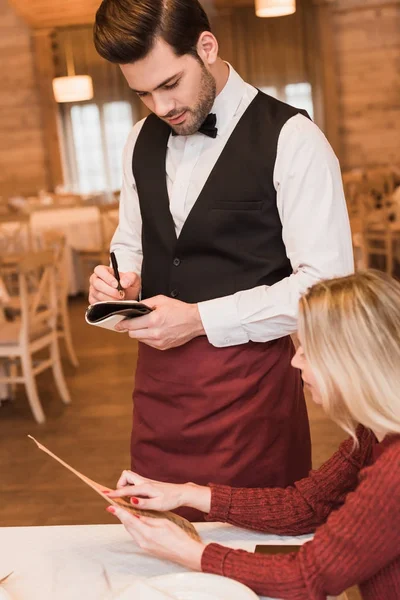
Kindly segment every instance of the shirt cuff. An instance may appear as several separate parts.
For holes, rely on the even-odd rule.
[[[226,559],[228,555],[233,549],[214,543],[206,545],[201,558],[201,569],[203,572],[215,574],[220,575],[224,575],[224,564]]]
[[[233,295],[198,303],[198,307],[203,326],[209,341],[214,347],[222,347],[233,346],[248,343],[249,337],[241,324],[237,311],[235,300]]]
[[[140,276],[141,274],[141,257],[137,260],[130,256],[124,253],[114,249],[117,260],[118,265],[118,269],[120,273],[133,272]],[[113,249],[111,246],[111,252]],[[109,266],[111,266],[111,260]]]
[[[227,522],[231,504],[232,493],[232,489],[230,486],[222,485],[218,485],[210,483],[209,486],[211,490],[211,505],[209,513],[205,517],[205,521],[216,521]]]

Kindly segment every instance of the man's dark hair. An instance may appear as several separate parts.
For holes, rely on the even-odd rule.
[[[144,58],[151,50],[157,37],[161,38],[172,47],[177,56],[190,54],[198,58],[196,47],[201,33],[205,31],[211,31],[208,17],[198,0],[103,0],[97,12],[94,28],[94,42],[97,52],[108,61],[119,64],[128,64]]]

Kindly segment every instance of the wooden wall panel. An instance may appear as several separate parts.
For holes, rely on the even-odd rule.
[[[30,32],[22,20],[18,18],[5,0],[0,0],[0,60],[2,67],[2,84],[0,90],[0,194],[3,198],[18,194],[30,194],[47,186],[39,100],[37,92],[34,71]]]
[[[9,0],[14,6],[19,15],[23,17],[29,25],[35,28],[60,27],[71,25],[75,25],[92,23],[96,12],[102,0]],[[203,4],[207,10],[237,6],[249,6],[254,5],[254,0],[204,0]]]
[[[57,76],[54,62],[53,51],[53,45],[54,39],[53,30],[46,30],[43,29],[35,31],[33,38],[34,56],[36,68],[36,81],[40,102],[42,121],[43,138],[45,147],[45,156],[47,180],[47,189],[53,190],[59,185],[63,183],[63,172],[60,147],[61,147],[61,142],[58,131],[59,119],[59,108],[54,98],[52,85],[53,79]]]
[[[35,28],[42,28],[80,24],[93,22],[95,13],[100,4],[100,0],[9,0],[19,15],[24,18],[29,25]]]
[[[386,163],[400,163],[400,1],[390,2],[375,0],[347,0],[343,2],[338,1],[338,8],[347,8],[335,14],[335,34],[338,69],[340,108],[341,137],[343,150],[342,161],[344,167],[349,168],[366,165],[371,166]],[[348,9],[350,4],[354,10]]]
[[[313,0],[322,14],[324,7],[329,6],[330,19],[323,16],[319,25],[319,45],[323,42],[326,52],[320,52],[320,68],[325,71],[325,130],[333,132],[328,136],[340,155],[342,164],[346,168],[392,162],[400,164],[400,0]],[[31,32],[15,14],[10,4],[14,4],[34,28],[40,28],[91,22],[101,0],[0,0],[0,58],[3,68],[2,88],[0,92],[0,195],[15,193],[30,193],[49,184],[49,156],[46,152],[56,139],[54,123],[41,122],[39,100],[41,91],[36,74],[46,73],[47,66],[39,58],[38,73],[33,68]],[[253,5],[253,0],[215,0],[216,7],[225,7],[226,19],[234,6]],[[231,39],[227,54],[234,54],[235,41]],[[330,34],[332,49],[326,48],[326,33]],[[203,0],[205,5],[210,8],[214,0]],[[59,165],[50,165],[53,172],[59,172]],[[339,137],[334,137],[339,123]],[[334,100],[337,91],[338,101]]]
[[[398,4],[398,0],[331,0],[329,1],[334,2],[338,10],[342,11],[346,11],[363,10],[367,8],[373,8],[394,5]]]

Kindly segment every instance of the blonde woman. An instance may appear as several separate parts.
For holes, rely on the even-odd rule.
[[[350,435],[328,462],[308,477],[285,489],[238,489],[210,484],[207,488],[191,484],[177,485],[155,482],[128,471],[122,474],[113,496],[132,496],[131,501],[137,508],[167,510],[186,505],[208,513],[207,520],[225,521],[241,527],[272,533],[298,535],[316,530],[314,538],[294,554],[275,556],[257,555],[215,544],[204,545],[191,539],[180,529],[166,520],[133,517],[119,507],[107,509],[119,518],[137,543],[154,555],[172,560],[186,567],[227,576],[239,580],[261,595],[297,600],[305,599],[320,600],[336,594],[357,583],[365,600],[400,600],[400,284],[380,272],[366,271],[351,276],[318,283],[299,301],[299,336],[301,344],[292,362],[293,366],[301,370],[303,379],[315,402]]]

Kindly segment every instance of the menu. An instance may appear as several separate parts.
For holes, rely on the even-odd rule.
[[[200,542],[200,537],[192,523],[170,511],[164,512],[149,510],[143,510],[133,507],[129,500],[124,498],[110,498],[103,491],[112,491],[112,489],[102,485],[90,479],[75,469],[53,453],[48,449],[37,441],[33,436],[27,436],[34,441],[40,450],[42,450],[69,470],[90,487],[111,505],[116,505],[120,506],[132,514],[141,515],[154,518],[162,518],[170,520],[180,527],[194,539]]]

